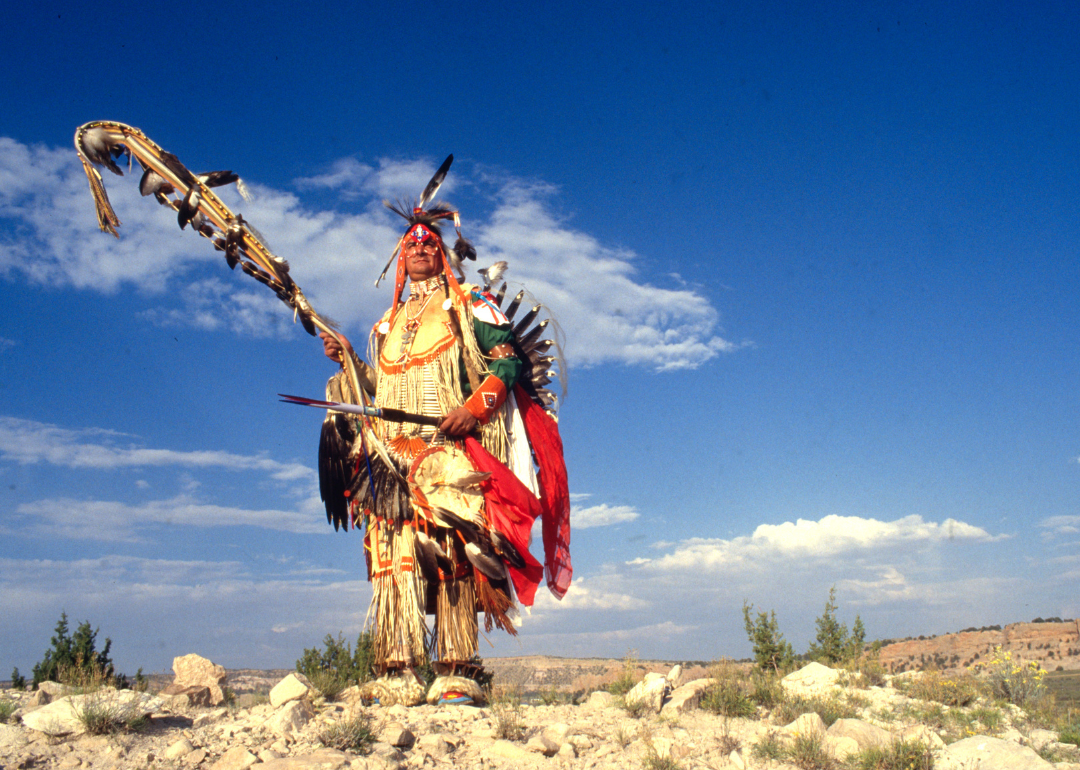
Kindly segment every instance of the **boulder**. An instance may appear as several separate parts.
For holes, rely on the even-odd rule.
[[[826,734],[824,740],[824,747],[827,752],[838,760],[842,762],[852,755],[858,754],[860,750],[860,746],[857,741],[853,738],[845,736],[831,736]]]
[[[583,706],[590,709],[609,708],[614,705],[614,697],[610,692],[602,691],[594,691],[589,695],[588,699],[584,702]]]
[[[670,670],[666,677],[669,686],[673,689],[678,687],[684,670],[680,664],[676,664]]]
[[[886,730],[858,719],[839,719],[827,729],[827,734],[834,738],[846,737],[854,739],[858,745],[859,749],[865,749],[873,747],[885,747],[891,744],[894,740],[893,734]]]
[[[809,696],[827,694],[833,690],[841,673],[816,662],[811,662],[802,668],[784,677],[781,681],[782,686],[787,693]]]
[[[210,705],[217,706],[225,702],[224,688],[227,676],[224,668],[196,654],[190,654],[173,659],[173,670],[175,674],[174,684],[183,687],[207,687],[210,692]]]
[[[301,673],[295,672],[288,675],[272,688],[269,694],[270,705],[275,709],[290,701],[307,697],[314,689],[310,681]]]
[[[705,692],[716,680],[709,678],[704,678],[691,681],[674,689],[661,709],[661,714],[672,715],[688,712],[697,708]]]
[[[967,770],[971,768],[982,770],[1054,770],[1054,765],[1038,756],[1033,749],[1013,742],[986,736],[974,736],[954,743],[936,752],[935,770]]]
[[[291,736],[303,728],[314,716],[314,710],[309,702],[303,700],[288,702],[264,723],[265,727],[278,736],[285,737]]]
[[[816,713],[811,712],[800,715],[797,719],[781,729],[781,733],[791,737],[799,735],[810,735],[817,734],[822,736],[826,734],[826,727],[821,717]]]
[[[664,698],[668,691],[667,678],[660,674],[650,672],[625,695],[624,699],[628,708],[642,706],[654,713],[660,713]]]
[[[87,694],[65,696],[39,709],[23,715],[23,722],[27,727],[52,736],[77,735],[86,731],[85,721],[91,715],[104,715],[120,722],[129,722],[148,715],[161,708],[162,700],[147,693],[139,693],[129,690],[117,691],[110,687]]]
[[[50,681],[45,681],[38,684],[38,691],[46,693],[49,697],[50,701],[60,697],[75,693],[75,688],[68,685]]]

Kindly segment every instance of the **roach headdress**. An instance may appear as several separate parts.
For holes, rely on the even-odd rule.
[[[396,314],[404,288],[406,272],[403,248],[408,239],[423,242],[434,239],[447,283],[463,304],[466,300],[452,268],[466,259],[476,260],[476,252],[472,244],[461,235],[459,212],[442,203],[428,204],[434,197],[444,180],[453,161],[452,153],[444,161],[416,201],[384,201],[385,206],[408,221],[409,227],[399,240],[386,266],[376,282],[377,287],[393,262],[397,258],[394,299],[390,317],[391,322]],[[443,220],[452,220],[458,237],[453,249],[448,251],[444,242],[439,224]]]

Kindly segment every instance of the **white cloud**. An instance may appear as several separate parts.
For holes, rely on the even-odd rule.
[[[585,508],[572,508],[571,517],[571,525],[573,529],[582,529],[605,526],[636,520],[640,516],[634,507],[622,505],[618,506],[608,506],[606,503]]]
[[[170,292],[147,316],[162,324],[187,324],[209,329],[228,328],[240,333],[275,334],[291,321],[290,311],[239,271],[226,277],[224,259],[201,237],[178,228],[172,212],[139,195],[135,179],[106,176],[110,198],[123,223],[120,240],[98,232],[84,173],[71,148],[31,147],[0,136],[0,219],[10,223],[0,238],[0,275],[23,275],[32,282],[111,293],[128,284],[154,296]],[[468,168],[455,167],[440,198],[457,184],[476,186],[493,200],[494,210],[486,221],[471,220],[466,233],[478,245],[481,266],[502,258],[508,260],[511,289],[524,285],[551,309],[567,336],[566,352],[572,364],[589,366],[611,361],[663,370],[691,368],[739,346],[718,335],[719,315],[706,296],[684,284],[675,289],[653,285],[637,274],[635,253],[604,245],[588,234],[571,228],[552,212],[552,187],[471,173]],[[389,289],[371,286],[401,233],[401,221],[379,205],[383,196],[416,195],[434,171],[433,161],[381,159],[371,166],[349,158],[338,161],[327,173],[298,180],[298,190],[331,190],[341,197],[353,196],[362,210],[356,213],[312,209],[293,193],[249,183],[257,198],[251,203],[242,201],[232,188],[220,188],[219,196],[261,229],[276,252],[291,261],[292,275],[319,312],[339,320],[345,329],[364,329],[389,302]]]
[[[298,511],[268,510],[252,510],[202,503],[185,494],[170,499],[147,501],[134,505],[113,501],[78,500],[67,498],[44,499],[17,505],[14,513],[29,520],[24,532],[52,537],[113,542],[141,542],[140,530],[149,525],[212,527],[229,526],[248,526],[304,534],[323,534],[330,531],[318,513],[322,507],[317,498],[307,501],[306,510]]]
[[[25,464],[45,463],[74,468],[110,469],[136,467],[171,466],[260,471],[279,481],[301,481],[314,482],[316,471],[300,463],[281,463],[261,455],[240,455],[216,450],[182,451],[131,446],[121,447],[112,445],[122,434],[100,429],[69,429],[46,423],[0,415],[0,459]]]
[[[12,347],[16,346],[19,343],[15,340],[8,339],[6,338],[0,337],[0,354]]]
[[[1080,516],[1070,515],[1063,515],[1046,518],[1039,523],[1040,527],[1047,531],[1043,533],[1046,539],[1054,535],[1060,535],[1075,534],[1080,532]]]
[[[829,515],[816,522],[801,519],[776,525],[763,524],[757,527],[752,535],[730,539],[708,538],[693,538],[679,542],[672,552],[653,559],[636,559],[635,563],[650,570],[671,571],[702,571],[717,572],[741,570],[754,565],[772,564],[781,559],[825,559],[842,554],[904,544],[937,543],[952,541],[992,541],[1003,536],[994,537],[981,528],[951,519],[938,523],[924,521],[921,516],[912,515],[890,522],[861,517]]]

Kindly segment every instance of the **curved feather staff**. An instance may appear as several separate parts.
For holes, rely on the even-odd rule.
[[[211,240],[215,248],[223,252],[230,269],[239,264],[243,271],[268,287],[289,307],[308,333],[314,336],[321,330],[341,342],[341,337],[331,321],[316,312],[290,275],[288,262],[273,254],[261,236],[242,216],[231,211],[210,188],[235,183],[244,199],[250,198],[239,176],[227,170],[194,174],[174,155],[164,150],[137,128],[113,121],[93,121],[77,128],[74,143],[88,180],[95,204],[99,228],[119,238],[117,229],[121,224],[109,200],[97,166],[104,166],[118,176],[124,173],[114,160],[124,155],[137,161],[144,170],[139,185],[142,196],[153,195],[159,203],[177,212],[179,226],[183,229],[189,224],[201,235]],[[357,404],[370,404],[368,393],[375,389],[370,377],[362,375],[352,357],[346,355],[342,363],[347,373],[353,401]],[[405,484],[367,423],[363,421],[363,437],[390,468],[399,482]]]

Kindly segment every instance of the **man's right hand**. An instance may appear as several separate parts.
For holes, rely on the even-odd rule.
[[[343,348],[336,338],[327,332],[320,332],[318,336],[322,339],[324,346],[324,352],[327,357],[338,363],[344,363]],[[341,341],[344,345],[344,351],[351,355],[353,354],[353,349],[348,339],[342,335],[338,335]]]

